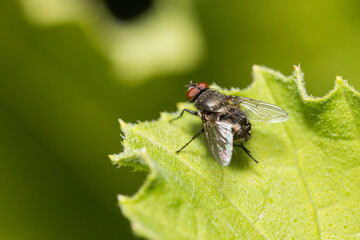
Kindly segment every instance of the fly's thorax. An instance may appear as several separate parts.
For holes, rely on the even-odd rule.
[[[204,92],[198,97],[194,103],[197,109],[201,112],[211,113],[212,112],[217,112],[228,111],[229,105],[227,101],[226,96],[217,91],[212,89],[208,89],[208,90]]]

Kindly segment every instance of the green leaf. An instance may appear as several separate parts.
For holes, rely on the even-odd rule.
[[[150,171],[146,182],[134,197],[118,196],[123,214],[130,219],[134,231],[139,235],[152,239],[338,239],[358,239],[360,231],[360,174],[359,149],[360,95],[344,80],[337,76],[335,89],[323,98],[314,98],[306,94],[302,74],[299,67],[295,67],[294,76],[286,77],[279,73],[263,67],[253,66],[255,81],[249,88],[242,90],[235,89],[223,90],[216,86],[212,86],[225,94],[246,96],[272,103],[286,110],[290,117],[289,122],[277,124],[253,123],[253,138],[245,145],[260,162],[256,164],[239,149],[235,149],[231,164],[227,167],[223,167],[211,158],[204,135],[197,139],[179,154],[175,154],[176,150],[186,143],[202,126],[201,120],[193,115],[185,115],[178,120],[169,124],[169,120],[180,113],[162,113],[160,120],[135,124],[128,124],[121,121],[121,128],[125,135],[124,144],[125,152],[110,157],[114,163]],[[179,103],[179,110],[192,105],[186,103]]]
[[[69,23],[79,25],[94,45],[109,61],[114,71],[122,80],[133,81],[143,81],[154,77],[189,71],[199,63],[204,53],[204,42],[194,14],[191,10],[193,3],[186,1],[163,1],[156,3],[150,11],[136,21],[129,22],[116,20],[110,13],[103,1],[95,1],[73,0],[69,1],[57,0],[20,0],[25,14],[30,21],[42,26],[54,26]]]

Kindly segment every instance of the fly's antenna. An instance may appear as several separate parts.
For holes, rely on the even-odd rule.
[[[188,88],[192,87],[196,87],[197,85],[195,82],[191,81],[189,82],[191,83],[184,86]]]

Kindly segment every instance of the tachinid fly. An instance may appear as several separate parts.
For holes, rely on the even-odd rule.
[[[177,154],[186,147],[190,142],[203,133],[205,133],[208,146],[213,158],[226,167],[231,161],[233,146],[241,147],[249,157],[250,157],[257,163],[259,162],[251,155],[249,150],[242,143],[250,139],[251,133],[251,125],[250,121],[265,122],[270,123],[283,122],[288,120],[288,114],[282,109],[274,105],[254,99],[238,96],[224,95],[217,91],[208,87],[208,84],[202,82],[198,83],[190,82],[191,84],[184,86],[188,88],[187,96],[187,100],[193,103],[198,111],[194,111],[187,109],[183,109],[180,115],[169,121],[173,121],[180,118],[185,111],[191,114],[199,116],[202,120],[203,124],[203,129],[195,135],[192,139],[176,152]]]

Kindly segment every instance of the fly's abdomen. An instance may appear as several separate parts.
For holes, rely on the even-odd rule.
[[[247,118],[240,117],[236,117],[232,119],[233,121],[233,125],[232,129],[234,137],[234,141],[235,140],[243,142],[246,141],[250,138],[251,134],[251,125]]]

